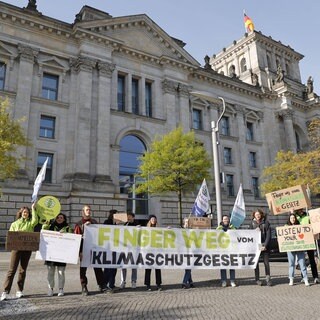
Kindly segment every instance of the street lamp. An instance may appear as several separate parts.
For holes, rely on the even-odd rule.
[[[218,142],[219,128],[219,123],[223,116],[225,112],[226,108],[224,99],[221,97],[217,97],[208,92],[200,91],[192,91],[191,94],[200,98],[213,102],[217,103],[217,100],[221,100],[223,105],[223,110],[217,121],[211,121],[212,139],[213,155],[214,169],[215,187],[216,195],[217,217],[218,226],[222,220],[222,207],[221,194],[220,173],[219,156],[218,152],[218,148],[219,140]]]

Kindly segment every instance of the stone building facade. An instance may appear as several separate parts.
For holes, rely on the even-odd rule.
[[[212,155],[211,120],[218,119],[222,104],[193,95],[192,91],[203,91],[226,100],[226,112],[220,123],[220,164],[224,179],[222,185],[223,211],[228,214],[234,203],[239,184],[243,184],[247,209],[266,206],[265,200],[259,193],[260,176],[264,167],[271,165],[278,150],[304,150],[308,147],[307,124],[313,117],[320,116],[320,105],[316,94],[308,92],[300,77],[299,61],[304,57],[292,49],[258,32],[247,34],[220,53],[208,59],[203,67],[186,51],[182,41],[171,37],[145,14],[121,17],[113,17],[108,13],[86,6],[79,11],[73,25],[42,15],[33,5],[22,9],[0,1],[0,96],[9,98],[14,119],[24,118],[23,126],[31,145],[19,149],[19,155],[24,158],[19,175],[16,180],[2,182],[0,234],[2,240],[18,208],[30,202],[34,180],[45,159],[49,158],[46,180],[41,189],[40,195],[50,194],[59,198],[63,210],[73,222],[79,219],[81,207],[85,204],[91,204],[96,218],[102,222],[110,209],[135,211],[138,219],[145,219],[149,213],[157,214],[162,225],[174,225],[178,224],[176,196],[172,195],[138,198],[129,188],[135,185],[134,174],[137,169],[137,158],[150,144],[157,134],[162,135],[181,125],[185,131],[195,130],[196,136]],[[185,195],[183,207],[184,215],[188,215],[196,194],[195,195]],[[213,210],[215,206],[212,168],[212,179],[209,183]],[[275,224],[279,218],[272,217]]]

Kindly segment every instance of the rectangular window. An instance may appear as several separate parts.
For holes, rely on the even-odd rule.
[[[0,62],[0,90],[4,90],[5,82],[6,69],[6,65],[5,64]]]
[[[255,198],[260,198],[259,185],[259,181],[257,177],[252,177],[252,183],[253,193]]]
[[[58,90],[59,76],[54,75],[45,73],[43,74],[42,87],[42,97],[46,99],[53,100],[57,100],[58,98]]]
[[[54,139],[55,137],[55,117],[45,116],[46,115],[41,115],[40,124],[40,137],[51,139]]]
[[[202,128],[202,114],[201,110],[195,109],[193,109],[192,112],[192,119],[193,123],[192,128],[195,129],[201,130]]]
[[[228,174],[226,175],[226,179],[227,195],[230,196],[234,196],[234,184],[233,177],[235,176]]]
[[[152,117],[153,114],[152,109],[152,83],[150,82],[146,82],[145,85],[145,100],[146,116],[148,117]]]
[[[255,168],[257,167],[256,158],[256,153],[254,152],[249,152],[249,162],[250,168]]]
[[[121,75],[118,75],[118,83],[117,94],[117,98],[118,110],[121,111],[125,111],[125,76]]]
[[[47,158],[48,158],[46,173],[45,177],[44,182],[51,183],[52,181],[52,172],[53,158],[53,154],[49,153],[44,153],[40,152],[38,153],[37,166],[37,174],[38,174],[42,167],[42,166]]]
[[[230,148],[225,147],[224,150],[224,163],[227,164],[232,164],[232,149]]]
[[[223,116],[221,119],[221,134],[223,135],[230,136],[230,130],[229,117]]]
[[[249,122],[247,122],[246,125],[247,128],[246,135],[247,140],[252,141],[254,140],[254,134],[253,127],[253,123]]]
[[[139,114],[139,80],[137,79],[132,79],[132,112],[135,114]]]

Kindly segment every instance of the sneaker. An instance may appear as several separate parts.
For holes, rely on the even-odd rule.
[[[8,293],[4,291],[1,296],[0,300],[3,301],[7,299],[8,297]]]
[[[314,284],[318,284],[319,283],[319,279],[318,278],[314,278]]]
[[[22,298],[24,295],[22,291],[17,291],[16,294],[16,298]]]
[[[290,278],[289,283],[290,286],[293,286],[294,284],[294,282],[292,278]]]
[[[227,282],[226,281],[222,281],[221,284],[222,287],[226,287],[227,286]]]
[[[232,281],[230,282],[231,286],[232,287],[236,287],[237,286],[235,282],[236,281]]]
[[[49,288],[48,291],[48,296],[51,297],[54,295],[53,289],[51,288]]]
[[[124,289],[126,285],[126,282],[121,282],[120,287],[120,289]]]
[[[160,291],[162,291],[162,287],[161,286],[157,286],[157,290]]]
[[[305,286],[310,286],[308,279],[306,279],[304,280]]]
[[[58,296],[59,297],[64,296],[64,290],[63,289],[59,289]]]
[[[151,291],[151,289],[152,291],[151,286],[147,286],[147,291]]]
[[[262,281],[261,280],[257,280],[256,283],[258,286],[262,286]]]
[[[132,288],[135,289],[136,289],[136,282],[133,281],[132,284]]]
[[[89,292],[86,285],[85,284],[82,288],[82,295],[84,296],[88,296],[89,294]]]

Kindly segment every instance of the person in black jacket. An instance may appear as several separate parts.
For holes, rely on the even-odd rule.
[[[271,238],[271,228],[270,223],[266,220],[264,212],[260,209],[255,210],[257,211],[253,211],[252,216],[251,229],[256,229],[260,230],[261,234],[261,254],[263,257],[264,267],[265,265],[266,282],[267,286],[272,286],[270,274],[269,253],[269,245]],[[255,279],[257,284],[261,286],[262,282],[260,280],[259,261],[255,270]]]

